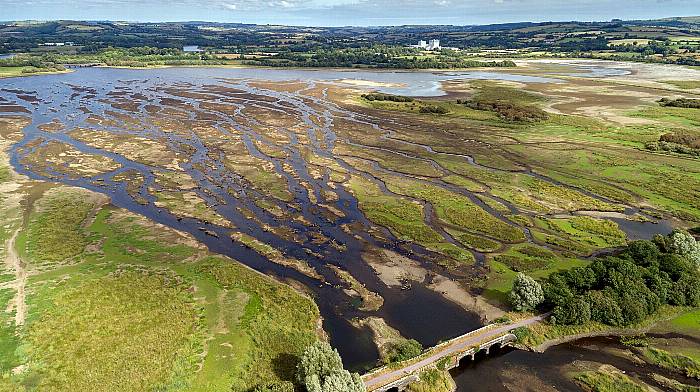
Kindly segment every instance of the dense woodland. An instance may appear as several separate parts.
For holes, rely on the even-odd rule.
[[[594,321],[613,326],[626,326],[637,323],[654,314],[663,305],[700,307],[700,243],[688,232],[677,230],[667,236],[658,235],[651,241],[647,240],[633,241],[617,255],[598,258],[588,265],[552,274],[540,283],[522,274],[516,280],[510,297],[515,310],[529,310],[537,308],[542,311],[551,311],[551,324],[579,325]]]

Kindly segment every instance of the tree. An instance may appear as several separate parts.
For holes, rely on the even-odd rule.
[[[690,233],[680,230],[675,230],[669,237],[668,247],[671,252],[685,257],[689,260],[694,263],[696,267],[700,267],[700,245]]]
[[[540,307],[544,310],[551,309],[553,313],[550,321],[554,324],[582,324],[592,320],[615,326],[622,326],[637,323],[654,313],[664,304],[687,306],[700,306],[700,270],[696,261],[699,245],[695,238],[683,231],[675,231],[667,236],[655,236],[653,241],[635,241],[615,257],[598,258],[587,266],[551,274],[543,284],[545,303]]]
[[[579,325],[587,323],[591,318],[591,307],[587,300],[580,296],[576,296],[573,300],[562,303],[554,308],[552,316],[557,324],[574,325]]]
[[[577,289],[578,290],[588,290],[596,283],[597,277],[595,273],[591,269],[582,267],[577,267],[570,270],[566,271],[563,275],[567,282],[569,286]]]
[[[565,279],[559,273],[554,273],[548,278],[543,287],[543,290],[546,303],[549,306],[555,306],[571,299],[575,296],[568,286]]]
[[[365,390],[364,384],[357,373],[351,373],[345,370],[343,371],[333,373],[326,377],[323,383],[323,392],[364,392]]]
[[[541,285],[532,278],[520,272],[513,283],[513,287],[510,293],[510,300],[513,307],[516,311],[525,311],[532,310],[544,301],[544,293]]]
[[[688,273],[692,273],[694,267],[690,261],[683,257],[675,254],[663,254],[659,259],[659,269],[669,275],[674,282],[684,275]]]
[[[657,261],[658,257],[660,253],[658,248],[654,242],[646,240],[640,240],[631,242],[628,246],[627,251],[637,265],[647,266]]]
[[[326,342],[318,341],[306,348],[298,365],[297,370],[297,378],[300,383],[305,383],[308,377],[315,375],[321,380],[339,369],[344,369],[339,353]]]
[[[325,342],[318,341],[306,348],[303,354],[297,369],[297,380],[306,387],[308,392],[365,392],[364,385],[357,373],[351,373],[343,368],[342,360],[338,352]]]
[[[591,315],[591,319],[608,325],[615,326],[622,325],[623,321],[622,311],[616,300],[614,292],[611,290],[606,290],[604,291],[591,291],[587,293],[587,299],[590,305]]]

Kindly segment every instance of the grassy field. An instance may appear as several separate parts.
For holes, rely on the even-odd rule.
[[[682,331],[697,332],[700,330],[700,309],[689,312],[683,314],[671,320],[671,324],[674,328]]]
[[[503,303],[507,303],[507,295],[511,289],[518,272],[522,271],[535,278],[545,278],[554,272],[587,265],[590,261],[572,257],[563,257],[548,250],[534,245],[524,244],[517,244],[512,246],[505,252],[494,256],[489,260],[490,270],[485,285],[483,293],[487,298]]]
[[[1,358],[0,390],[40,389],[49,391],[104,390],[140,391],[146,390],[247,391],[258,384],[278,380],[291,380],[296,358],[308,344],[316,339],[318,311],[314,303],[288,286],[277,283],[226,258],[211,255],[193,239],[133,214],[108,206],[86,203],[93,195],[87,191],[61,187],[48,192],[36,202],[25,232],[42,233],[50,229],[61,233],[69,242],[27,235],[24,240],[30,272],[27,321],[12,339],[2,339],[0,351],[15,353]],[[46,254],[54,255],[53,262],[39,264]],[[64,262],[57,255],[72,259],[71,263]]]

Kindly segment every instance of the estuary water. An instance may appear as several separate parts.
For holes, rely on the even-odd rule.
[[[13,102],[2,112],[32,117],[32,122],[25,130],[25,137],[11,149],[11,162],[18,172],[33,178],[87,188],[110,196],[114,204],[174,228],[190,233],[213,251],[230,256],[261,272],[301,283],[313,294],[324,320],[324,328],[350,368],[360,370],[373,366],[378,355],[367,330],[358,330],[349,322],[356,317],[379,316],[407,337],[417,339],[426,347],[482,326],[479,318],[422,284],[416,284],[409,290],[384,285],[360,257],[365,245],[388,249],[418,260],[425,256],[425,250],[409,246],[387,232],[381,240],[366,233],[370,225],[360,210],[356,199],[343,189],[331,189],[326,178],[315,180],[309,175],[298,141],[293,137],[288,148],[289,156],[284,159],[267,156],[255,147],[264,140],[255,130],[243,124],[241,111],[247,104],[279,111],[292,111],[301,118],[309,129],[310,149],[319,156],[333,160],[332,148],[337,137],[331,124],[339,119],[364,126],[373,119],[344,110],[322,98],[275,91],[250,85],[256,81],[299,81],[309,89],[321,82],[351,85],[370,82],[373,89],[387,93],[411,96],[440,96],[445,94],[441,82],[468,79],[481,79],[547,83],[558,83],[557,79],[518,75],[500,71],[430,72],[233,68],[179,68],[145,69],[77,68],[73,73],[0,79],[0,102]],[[71,136],[68,131],[83,126],[92,115],[114,116],[109,112],[142,121],[145,127],[129,133],[165,143],[169,149],[188,154],[189,160],[181,166],[197,183],[197,193],[242,232],[282,250],[286,256],[303,260],[320,272],[326,280],[321,282],[288,267],[272,263],[258,253],[230,239],[226,228],[194,219],[178,217],[155,205],[155,199],[147,190],[156,185],[154,172],[162,170],[89,145]],[[179,110],[164,101],[176,99],[206,118],[217,118],[207,123],[224,134],[226,126],[240,134],[251,154],[267,161],[288,181],[297,207],[281,206],[298,210],[314,229],[343,245],[344,250],[316,243],[310,239],[299,244],[274,234],[267,228],[285,227],[304,234],[310,227],[297,222],[282,222],[254,204],[256,192],[241,185],[240,178],[227,171],[224,164],[210,153],[214,146],[194,132],[185,136],[165,132],[149,122],[146,112],[163,109]],[[26,158],[52,141],[66,144],[85,153],[108,157],[120,164],[121,168],[106,174],[79,176],[66,174],[61,167],[49,167],[40,171]],[[342,266],[370,289],[384,297],[384,306],[375,312],[360,311],[350,305],[351,301],[330,269],[330,265]],[[318,213],[310,193],[319,199],[322,192],[336,192],[340,198],[332,206],[345,213],[343,218],[332,223]],[[232,116],[219,116],[204,108],[199,101],[185,95],[203,92],[217,97],[209,103],[224,105],[237,109]],[[117,178],[127,172],[140,173],[144,182],[137,191],[144,202],[139,202],[129,190],[129,184]],[[127,134],[120,125],[92,124],[94,128],[120,135]],[[59,120],[67,131],[47,131],[38,127],[54,120]],[[342,230],[340,225],[360,225],[359,234],[355,237]],[[135,111],[114,105],[126,96],[136,107]],[[250,219],[240,212],[242,208],[255,212],[257,220]],[[217,90],[234,87],[238,93],[225,95]],[[189,112],[188,119],[194,121],[195,114]],[[174,96],[173,89],[184,95]]]

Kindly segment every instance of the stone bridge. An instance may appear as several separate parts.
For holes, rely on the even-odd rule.
[[[541,321],[542,315],[508,324],[492,324],[465,334],[432,347],[419,356],[401,363],[396,366],[379,368],[366,374],[362,377],[368,392],[384,392],[394,389],[401,391],[409,384],[420,379],[420,373],[424,370],[435,366],[440,360],[448,359],[444,369],[451,369],[459,365],[460,360],[468,356],[473,360],[478,352],[484,350],[488,353],[491,347],[495,346],[504,347],[517,339],[510,331],[516,328]]]

